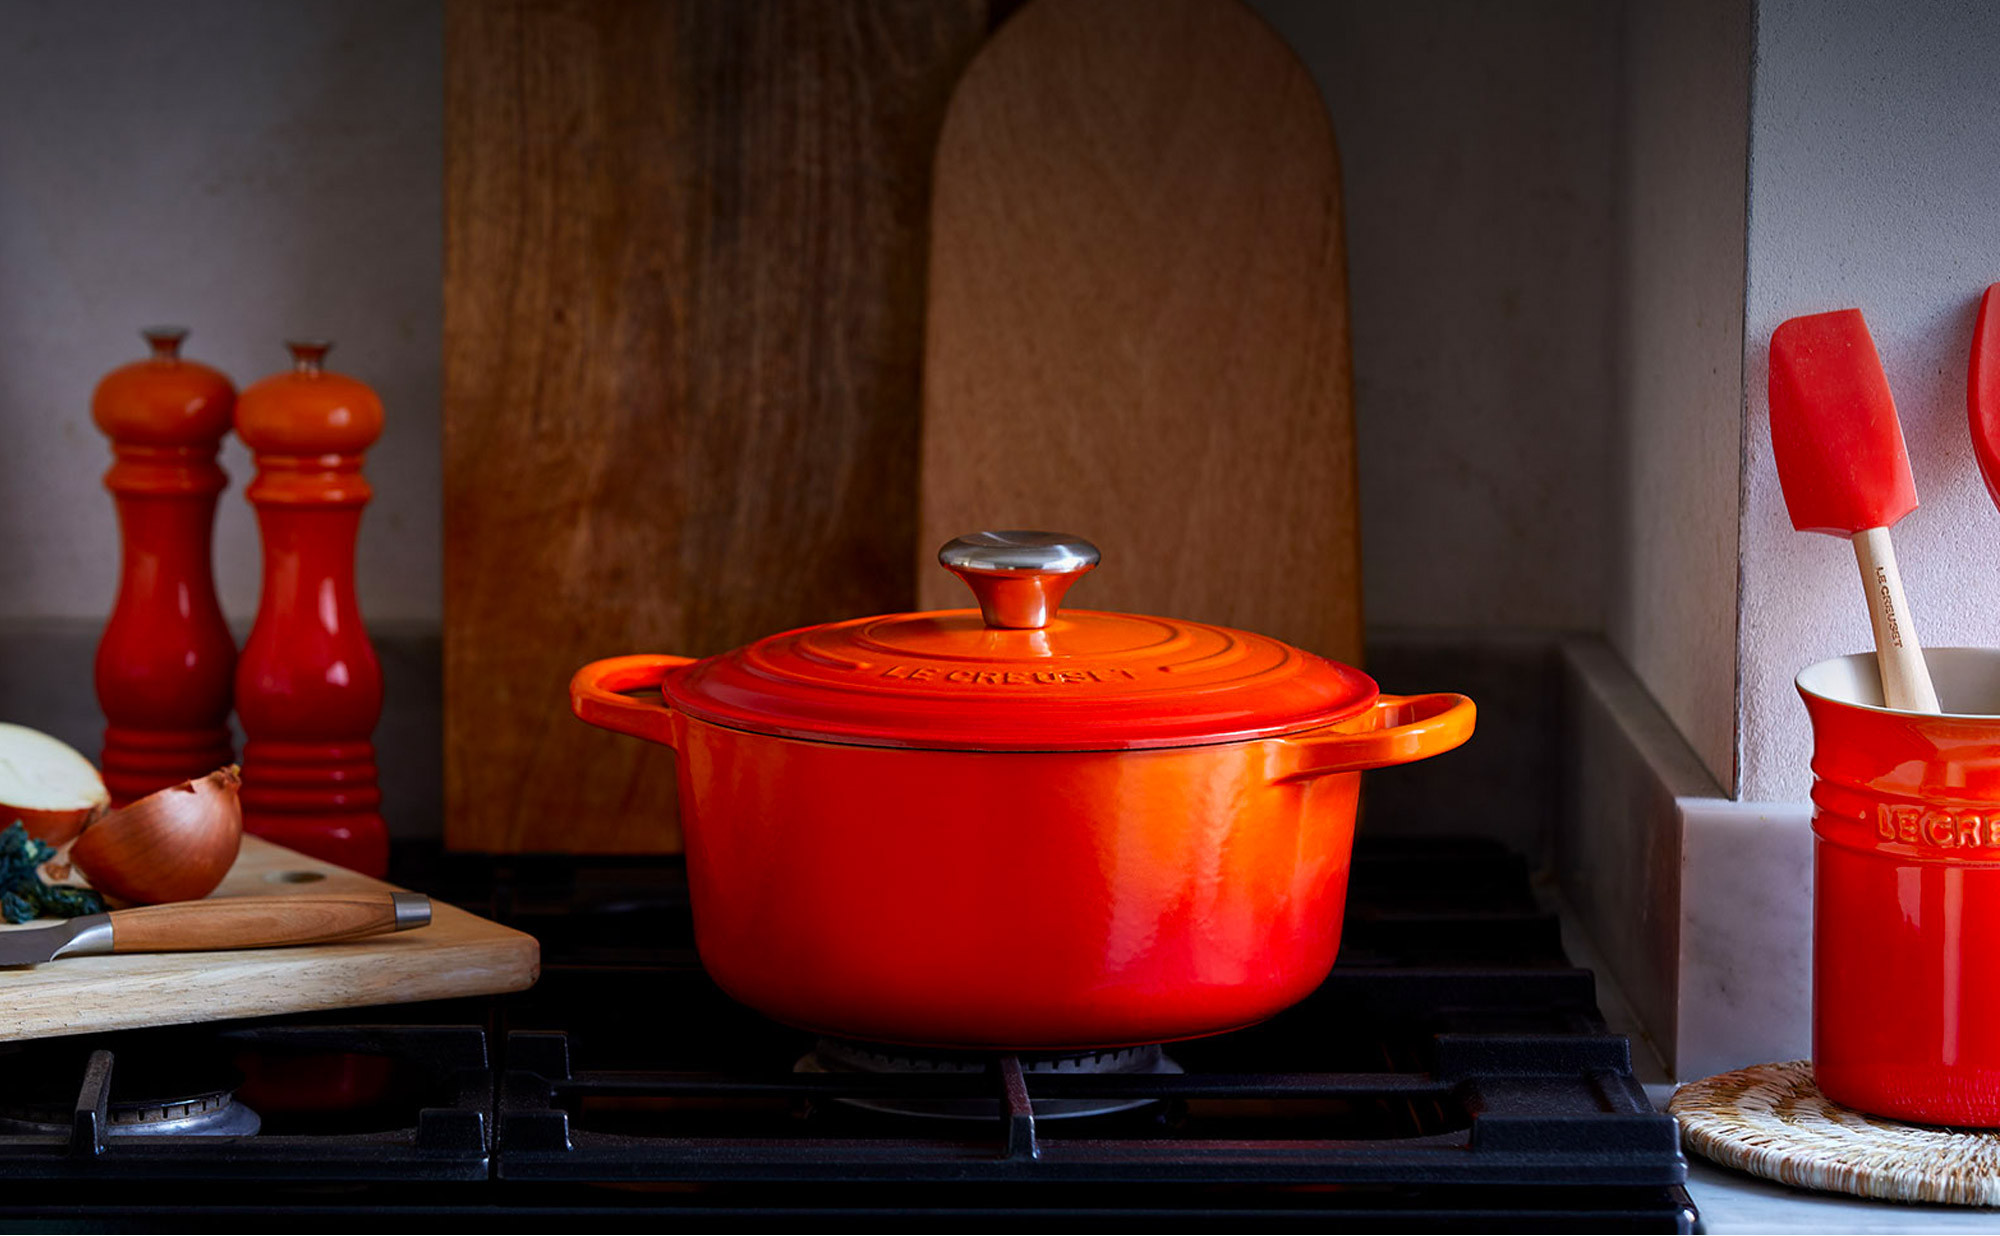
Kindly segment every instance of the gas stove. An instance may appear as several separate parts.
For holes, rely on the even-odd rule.
[[[1536,907],[1524,862],[1491,842],[1426,840],[1364,842],[1357,851],[1339,965],[1313,997],[1264,1024],[1208,1039],[1114,1052],[978,1056],[817,1039],[736,1005],[707,979],[694,952],[684,873],[675,861],[491,860],[408,854],[398,878],[538,936],[545,961],[541,983],[517,996],[372,1009],[370,1025],[340,1014],[136,1032],[0,1047],[12,1105],[0,1104],[0,1169],[14,1217],[110,1227],[311,1216],[351,1220],[464,1214],[490,1227],[650,1226],[679,1219],[817,1222],[837,1215],[926,1228],[956,1219],[1267,1229],[1692,1231],[1693,1214],[1672,1118],[1653,1112],[1632,1073],[1627,1040],[1605,1031],[1590,975],[1564,959],[1554,919]]]

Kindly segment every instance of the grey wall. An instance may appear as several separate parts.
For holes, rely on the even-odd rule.
[[[193,328],[186,351],[246,383],[286,367],[285,337],[316,334],[338,341],[330,365],[374,384],[386,402],[387,426],[366,467],[379,495],[364,520],[358,579],[364,613],[373,621],[435,621],[440,613],[439,368],[441,252],[442,32],[440,6],[423,0],[188,0],[170,5],[121,0],[77,4],[0,0],[0,301],[0,580],[0,616],[104,618],[115,593],[118,545],[114,511],[100,484],[110,451],[89,420],[90,391],[105,370],[145,355],[139,327],[174,322]],[[230,439],[223,464],[232,477],[218,520],[216,567],[225,612],[240,619],[255,612],[260,573],[253,516],[241,494],[252,470],[241,445]]]
[[[1599,0],[1252,0],[1310,65],[1327,100],[1341,147],[1348,240],[1367,619],[1374,625],[1456,628],[1534,627],[1600,631],[1605,621],[1613,367],[1612,200],[1618,145],[1619,6]]]
[[[1740,798],[1801,801],[1808,793],[1809,734],[1791,679],[1809,662],[1873,646],[1851,548],[1833,537],[1792,532],[1771,458],[1765,380],[1770,332],[1787,317],[1852,306],[1863,308],[1895,394],[1922,506],[1895,527],[1896,546],[1917,631],[1928,645],[2000,644],[2000,522],[1977,474],[1968,436],[1965,388],[1968,349],[1979,293],[2000,278],[2000,6],[1977,0],[1760,0],[1750,146],[1747,324],[1744,350],[1748,409],[1743,465]]]
[[[1750,71],[1750,0],[1691,0],[1681,4],[1637,3],[1627,6],[1620,153],[1615,476],[1611,499],[1616,525],[1607,635],[1721,786],[1734,784],[1736,754],[1737,558],[1743,381],[1746,122]]]

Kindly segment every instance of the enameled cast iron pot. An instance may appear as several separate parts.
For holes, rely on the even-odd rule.
[[[1055,609],[1064,591],[1099,560],[1089,543],[1048,533],[986,533],[948,543],[939,558],[971,586],[982,608],[864,618],[786,632],[702,661],[663,655],[620,656],[585,666],[571,682],[572,710],[586,722],[675,748],[697,946],[710,975],[734,997],[780,1020],[824,1033],[888,1043],[1026,1050],[1102,1047],[1194,1037],[1253,1023],[1289,1006],[1323,982],[1338,948],[1360,770],[1414,761],[1458,746],[1473,730],[1474,704],[1461,695],[1386,696],[1362,673],[1256,634],[1154,617]]]

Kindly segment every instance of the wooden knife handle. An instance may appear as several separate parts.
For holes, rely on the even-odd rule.
[[[173,903],[115,911],[109,916],[113,932],[112,953],[241,949],[297,945],[340,940],[423,926],[430,921],[429,898],[409,893],[367,893],[218,899]]]

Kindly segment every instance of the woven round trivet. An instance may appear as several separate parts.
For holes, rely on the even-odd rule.
[[[1866,1115],[1831,1102],[1819,1092],[1808,1061],[1752,1066],[1682,1086],[1668,1106],[1680,1123],[1687,1148],[1723,1165],[1789,1185],[1899,1201],[2000,1206],[2000,1132],[1913,1125]]]

